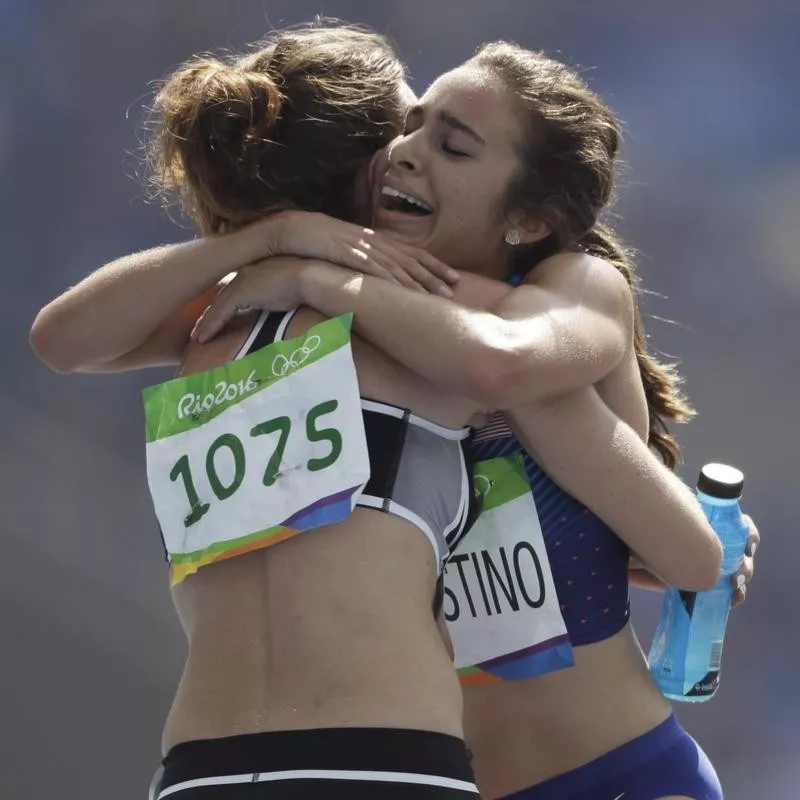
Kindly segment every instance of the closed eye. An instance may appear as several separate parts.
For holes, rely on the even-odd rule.
[[[447,143],[447,141],[444,141],[441,146],[443,152],[456,157],[469,157],[469,154],[454,148]]]

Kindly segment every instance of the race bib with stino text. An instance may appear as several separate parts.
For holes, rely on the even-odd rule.
[[[528,678],[574,665],[574,657],[557,596],[536,507],[526,474],[522,454],[516,454],[477,462],[474,469],[474,487],[483,498],[483,512],[446,565],[444,611],[454,650],[456,668],[463,685]]]

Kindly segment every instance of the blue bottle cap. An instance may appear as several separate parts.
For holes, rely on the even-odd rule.
[[[743,473],[735,467],[719,463],[709,463],[702,467],[697,483],[697,490],[709,496],[721,499],[739,499],[742,494],[744,479]]]

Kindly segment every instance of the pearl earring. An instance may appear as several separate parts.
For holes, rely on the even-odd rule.
[[[505,242],[512,246],[516,246],[520,244],[521,240],[519,232],[516,228],[506,231],[505,238]]]

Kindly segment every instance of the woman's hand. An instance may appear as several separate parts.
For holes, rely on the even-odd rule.
[[[744,515],[744,519],[749,528],[748,540],[741,568],[730,578],[734,588],[732,606],[735,607],[741,604],[746,598],[747,586],[752,579],[754,572],[754,557],[760,541],[760,534],[751,517]],[[663,591],[667,585],[656,575],[648,570],[647,566],[636,556],[632,553],[629,564],[629,579],[632,586],[645,589]]]
[[[201,343],[207,342],[223,329],[227,323],[239,313],[255,309],[271,311],[286,311],[304,305],[303,282],[307,273],[313,269],[325,269],[349,275],[338,266],[316,260],[293,257],[273,257],[241,269],[219,292],[197,321],[191,333],[191,338]]]
[[[457,272],[422,249],[391,239],[370,229],[338,220],[320,213],[297,211],[286,211],[269,217],[254,226],[262,226],[268,242],[266,249],[271,255],[292,256],[323,260],[380,278],[391,280],[408,287],[448,297],[454,296],[450,286],[458,281],[459,276]]]
[[[752,579],[754,572],[754,559],[757,548],[760,542],[760,534],[755,524],[750,516],[744,514],[744,519],[749,528],[749,534],[745,554],[742,565],[736,574],[731,578],[735,589],[733,600],[733,607],[737,606],[743,602],[746,598],[747,586]]]

